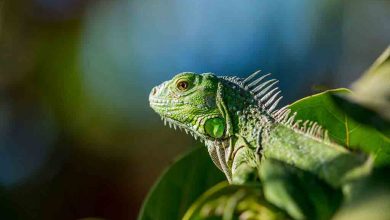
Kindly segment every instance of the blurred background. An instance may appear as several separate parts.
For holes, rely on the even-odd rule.
[[[384,0],[363,1],[309,0],[290,1],[274,0],[245,1],[129,0],[0,0],[0,219],[81,219],[90,217],[116,220],[135,219],[145,195],[163,169],[178,155],[200,145],[184,134],[164,127],[159,118],[148,106],[148,94],[152,87],[182,71],[213,72],[219,75],[237,75],[243,77],[259,69],[272,73],[280,82],[286,104],[303,97],[329,88],[348,87],[375,59],[390,43],[390,1]]]

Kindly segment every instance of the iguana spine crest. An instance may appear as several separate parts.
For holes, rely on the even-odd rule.
[[[271,75],[271,73],[260,75],[261,70],[258,70],[244,79],[237,77],[229,77],[223,76],[221,78],[239,86],[242,89],[252,94],[254,99],[257,100],[259,107],[266,112],[277,122],[283,124],[301,132],[307,135],[315,137],[327,141],[329,140],[327,131],[320,126],[317,122],[309,121],[295,120],[297,113],[292,111],[286,106],[282,108],[278,109],[276,108],[283,96],[279,96],[281,92],[276,86],[279,81],[275,79],[264,80]]]

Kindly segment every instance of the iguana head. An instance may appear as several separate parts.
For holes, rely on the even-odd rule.
[[[264,75],[259,77],[259,71],[244,79],[235,77],[222,76],[218,77],[210,73],[198,74],[190,72],[180,73],[170,80],[165,82],[158,86],[153,88],[149,96],[150,106],[161,116],[165,123],[181,128],[204,141],[209,140],[216,141],[225,140],[230,137],[239,135],[246,138],[249,142],[257,139],[259,129],[273,119],[271,115],[281,97],[278,97],[279,91],[274,86],[278,80],[264,80],[269,74]]]
[[[203,139],[218,139],[226,137],[228,134],[226,127],[229,122],[224,116],[223,110],[218,100],[219,80],[215,75],[209,73],[201,74],[197,74],[189,72],[185,72],[177,75],[172,79],[161,84],[153,88],[149,97],[150,106],[161,116],[164,121],[175,127],[179,127],[190,133]]]

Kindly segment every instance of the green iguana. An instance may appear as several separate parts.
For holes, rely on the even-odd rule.
[[[264,159],[270,158],[279,160],[303,170],[313,173],[333,186],[338,187],[357,169],[364,166],[368,159],[365,155],[351,152],[344,147],[334,143],[330,140],[325,130],[315,122],[295,120],[296,113],[292,113],[287,106],[277,110],[277,105],[281,99],[280,92],[275,85],[278,81],[274,79],[265,80],[271,74],[261,75],[259,70],[245,79],[236,77],[218,76],[210,73],[198,74],[190,72],[180,73],[173,78],[152,89],[149,97],[150,105],[161,117],[165,124],[181,129],[204,142],[215,165],[224,172],[228,181],[235,184],[241,184],[258,179],[258,169]]]

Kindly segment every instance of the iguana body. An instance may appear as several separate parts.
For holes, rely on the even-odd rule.
[[[263,160],[270,158],[279,160],[315,174],[333,186],[339,186],[351,171],[362,166],[367,159],[363,156],[352,153],[343,147],[331,142],[324,131],[316,123],[296,121],[288,108],[275,109],[280,99],[278,90],[275,86],[277,80],[263,80],[269,75],[259,76],[259,71],[244,79],[233,77],[218,77],[210,73],[198,74],[186,72],[179,74],[169,81],[163,83],[152,90],[149,99],[151,107],[161,116],[164,121],[175,127],[179,127],[205,143],[213,161],[225,174],[229,182],[239,184],[257,179],[257,170]]]

